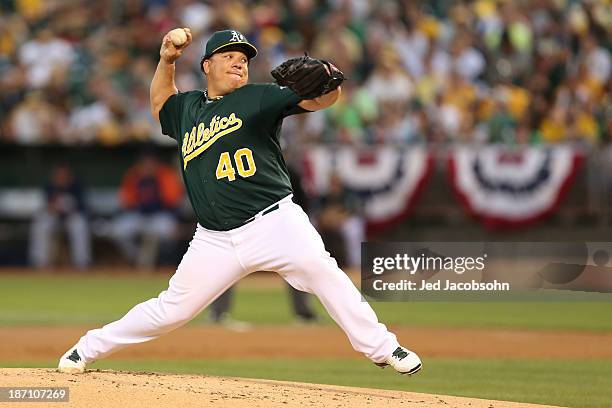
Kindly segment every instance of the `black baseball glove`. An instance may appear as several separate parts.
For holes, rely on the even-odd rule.
[[[313,99],[328,93],[336,89],[345,79],[344,73],[328,61],[311,58],[307,55],[303,56],[290,59],[284,62],[280,65],[272,70],[271,74],[275,79],[278,85],[288,87],[304,99]]]

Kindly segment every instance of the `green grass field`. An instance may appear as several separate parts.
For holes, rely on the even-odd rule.
[[[397,375],[390,370],[380,370],[364,359],[346,360],[316,359],[241,359],[231,360],[109,360],[97,362],[92,368],[193,373],[284,380],[380,388],[578,407],[612,407],[612,360],[478,359],[427,359],[423,374],[410,378]],[[134,304],[155,296],[166,287],[168,277],[158,276],[147,278],[116,278],[96,276],[0,276],[0,326],[44,324],[53,325],[105,323],[120,317]],[[511,328],[531,330],[562,330],[600,332],[612,332],[612,302],[514,303],[427,303],[411,302],[407,303],[373,303],[382,321],[397,325],[452,327]],[[287,294],[283,288],[263,288],[246,284],[238,286],[233,314],[235,318],[258,324],[285,324],[292,321]],[[55,361],[0,362],[1,367],[54,367]],[[192,324],[201,323],[201,316]]]
[[[155,296],[167,286],[168,277],[155,276],[147,278],[68,276],[0,276],[0,325],[63,324],[96,324],[105,323],[119,318],[137,303]],[[453,327],[518,328],[540,330],[566,330],[612,332],[612,302],[488,302],[484,303],[470,302],[374,302],[373,306],[382,321],[395,325]],[[258,324],[287,324],[293,320],[289,306],[288,293],[281,288],[261,288],[238,284],[232,314],[235,318]],[[317,304],[320,314],[331,323],[321,306]],[[195,319],[195,323],[202,320],[201,316]]]

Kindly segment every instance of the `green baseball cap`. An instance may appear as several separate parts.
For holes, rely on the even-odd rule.
[[[224,30],[213,33],[213,34],[206,44],[204,59],[210,58],[214,53],[219,52],[229,47],[236,48],[244,52],[249,60],[256,56],[258,51],[247,39],[243,34],[235,30]]]

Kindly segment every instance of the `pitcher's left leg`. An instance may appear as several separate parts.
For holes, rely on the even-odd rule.
[[[261,269],[277,271],[290,284],[297,289],[316,294],[330,315],[347,335],[354,349],[360,352],[375,362],[383,362],[398,346],[397,338],[383,324],[379,323],[375,313],[345,273],[339,269],[336,262],[325,249],[319,234],[310,223],[306,214],[297,205],[293,204],[263,217],[261,221],[261,229],[273,230],[275,234],[269,236],[264,245],[259,246],[257,254],[266,258],[266,262],[258,265]],[[261,230],[258,234],[265,234]]]
[[[298,289],[314,293],[322,303],[330,315],[347,335],[354,349],[362,353],[380,366],[390,365],[401,374],[414,374],[422,368],[421,359],[413,352],[399,345],[395,335],[379,322],[375,313],[345,273],[339,269],[336,262],[325,249],[319,234],[310,223],[307,216],[300,210],[292,211],[292,216],[287,216],[283,223],[289,229],[283,235],[285,244],[294,247],[287,252],[291,254],[289,265],[285,269],[286,273],[280,272],[290,284]]]

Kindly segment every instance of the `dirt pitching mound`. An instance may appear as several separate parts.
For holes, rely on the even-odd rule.
[[[140,407],[167,406],[194,407],[222,407],[243,408],[260,407],[264,408],[277,407],[386,407],[446,407],[494,408],[545,407],[541,405],[525,404],[395,391],[265,380],[191,375],[182,375],[91,370],[79,375],[61,374],[52,369],[0,369],[0,387],[69,387],[69,403],[61,403],[61,407]],[[41,403],[22,403],[18,407],[41,407]]]

